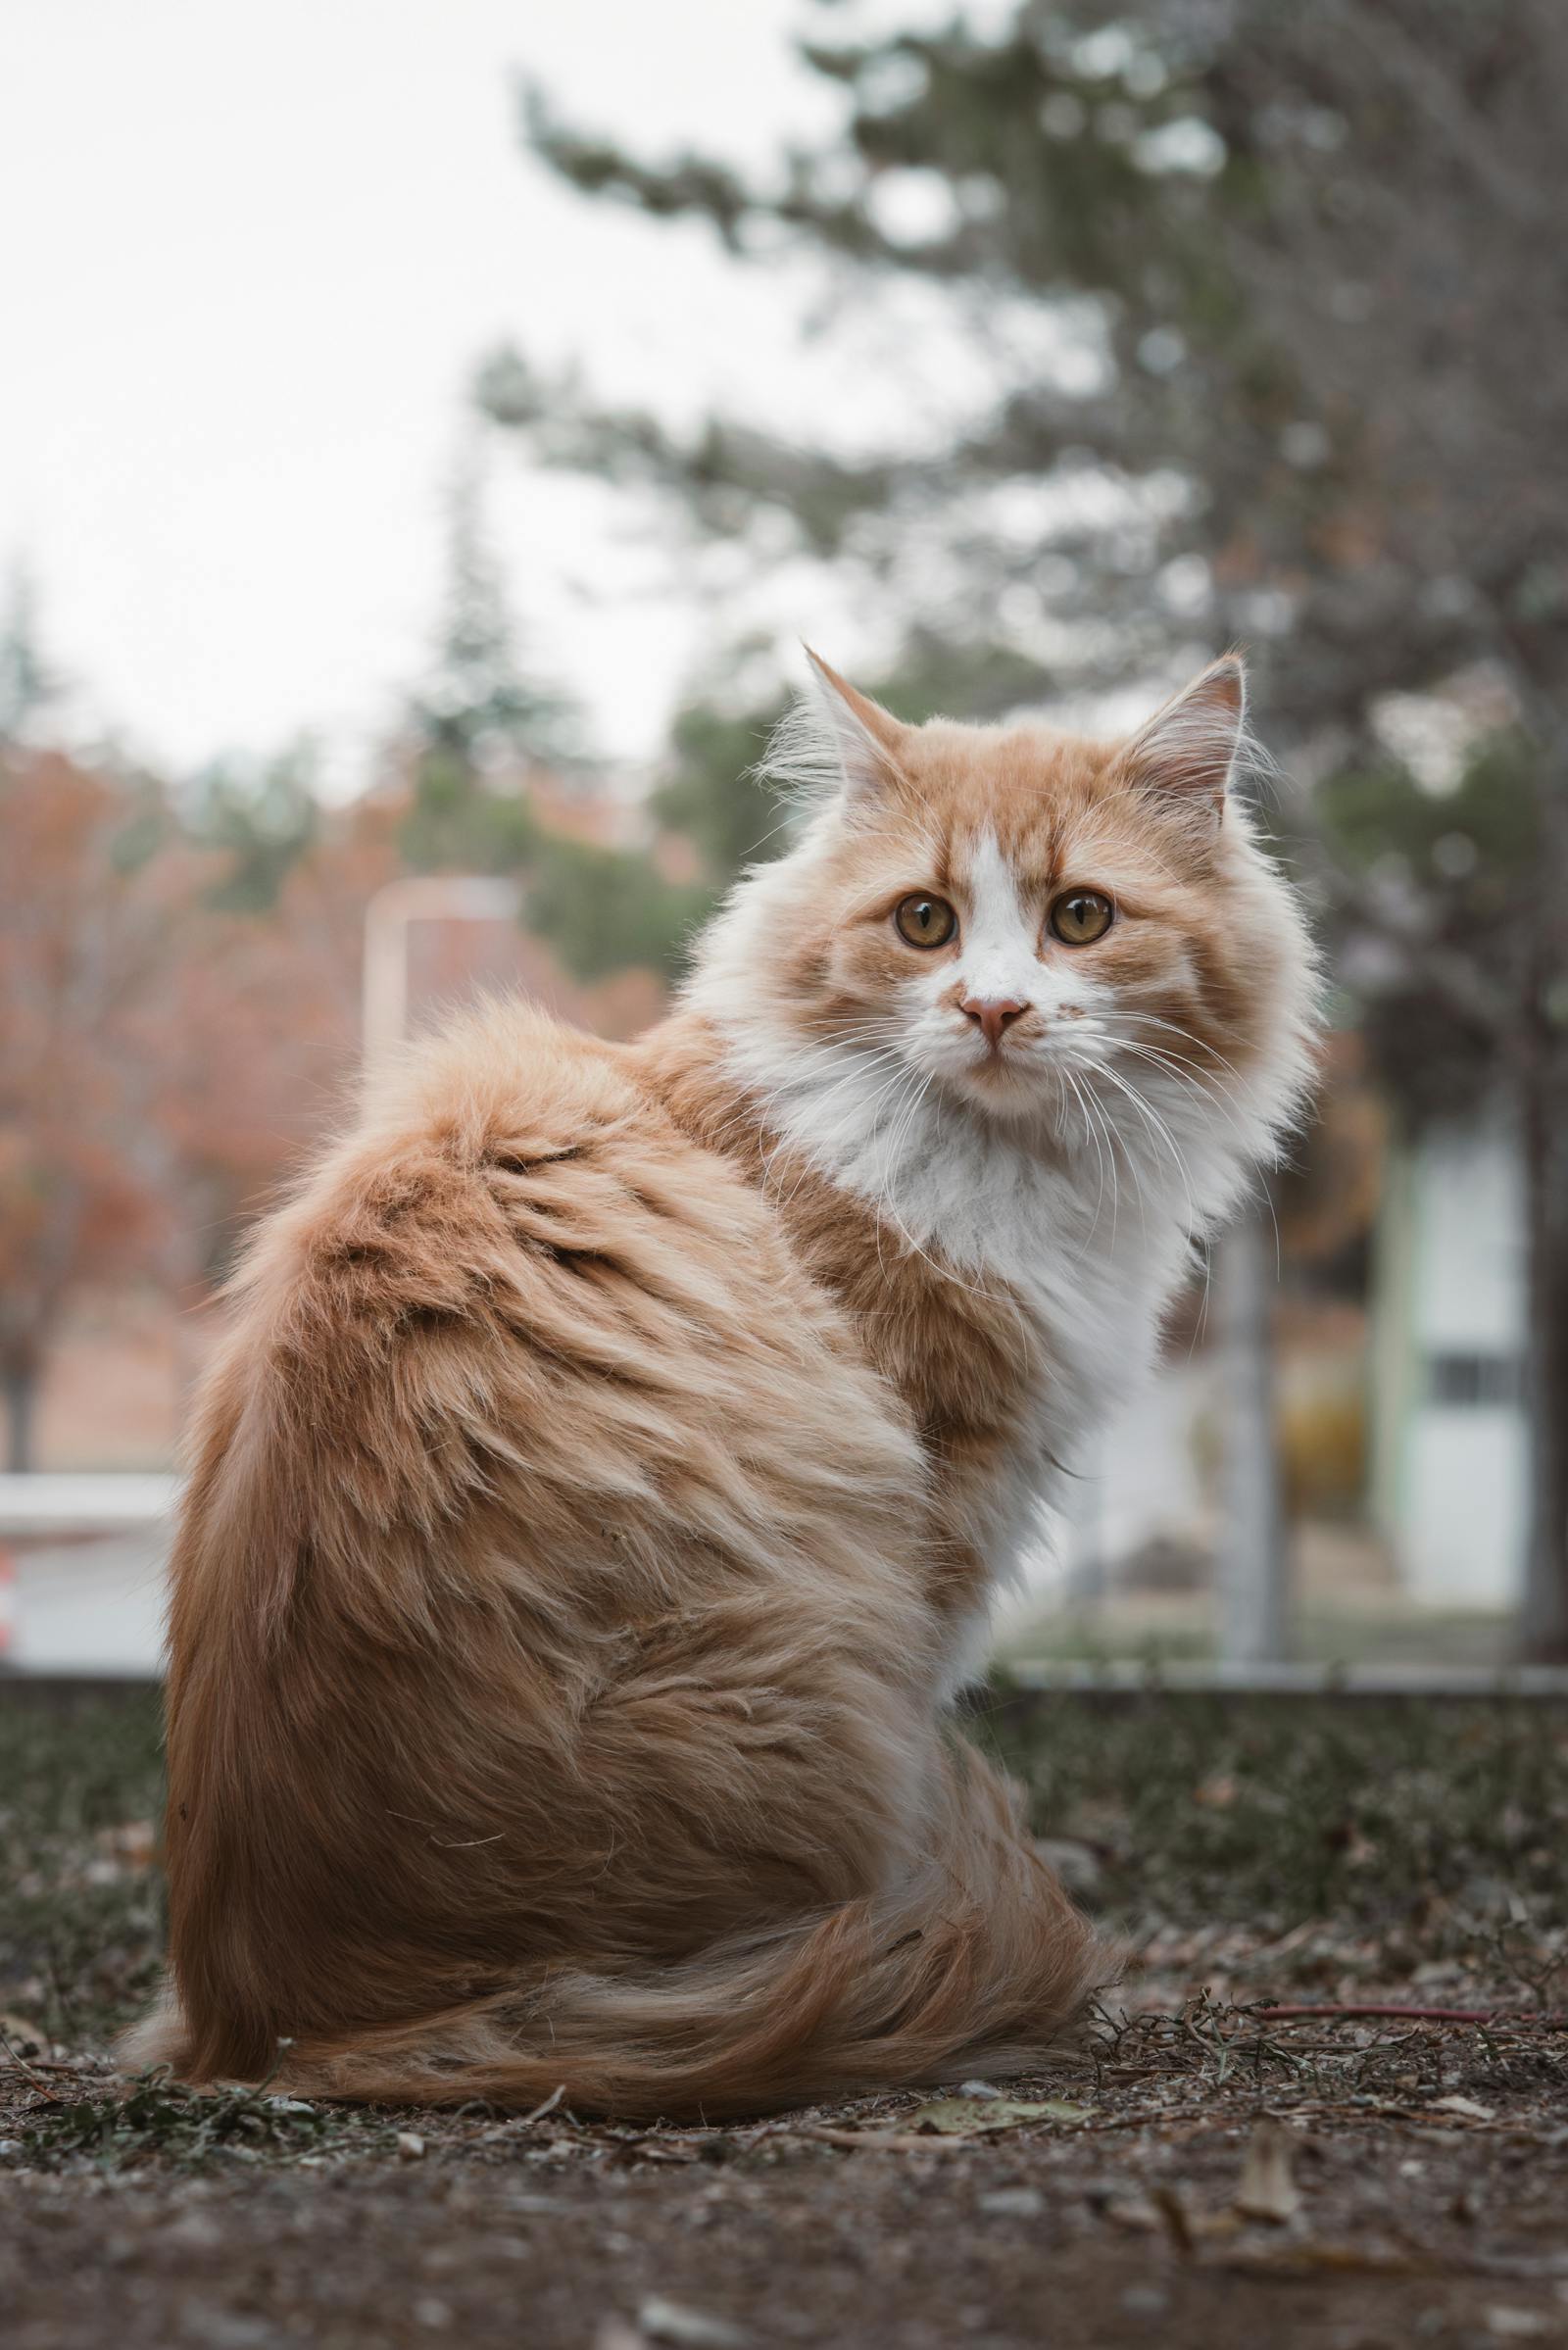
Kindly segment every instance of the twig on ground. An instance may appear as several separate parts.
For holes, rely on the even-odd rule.
[[[1568,2030],[1568,2012],[1500,2007],[1457,2008],[1413,2005],[1390,2002],[1278,2004],[1249,2008],[1241,2012],[1259,2021],[1334,2018],[1371,2018],[1471,2025],[1525,2024],[1552,2030]]]
[[[14,2047],[4,2031],[0,2029],[0,2047],[16,2068],[25,2076],[41,2095],[54,2104],[64,2102],[59,2092],[49,2085],[38,2070]]]

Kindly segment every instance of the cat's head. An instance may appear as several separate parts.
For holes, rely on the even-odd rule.
[[[711,935],[693,989],[698,1004],[733,1035],[743,1032],[762,1072],[793,1048],[809,1064],[826,1049],[845,1061],[845,1084],[908,1098],[907,1079],[984,1118],[1090,1135],[1082,1098],[1136,1133],[1137,1096],[1154,1118],[1229,1101],[1262,1130],[1277,1123],[1303,1083],[1311,960],[1294,895],[1259,850],[1230,785],[1244,748],[1244,668],[1234,656],[1219,660],[1128,738],[1093,741],[1034,725],[904,724],[813,658],[814,685],[782,729],[768,761],[776,777],[808,793],[813,812],[795,848],[749,877]]]

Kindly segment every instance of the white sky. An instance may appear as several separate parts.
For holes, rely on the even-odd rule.
[[[0,219],[7,222],[0,397],[0,564],[24,556],[40,589],[46,648],[85,691],[89,711],[145,756],[185,766],[226,748],[267,751],[303,728],[319,732],[345,784],[423,657],[441,586],[442,506],[474,363],[507,336],[545,358],[581,354],[610,388],[682,414],[765,389],[790,337],[795,306],[765,272],[732,271],[697,227],[673,231],[575,199],[524,157],[515,129],[514,73],[538,74],[571,116],[656,152],[686,138],[753,158],[831,119],[832,94],[787,67],[784,36],[810,16],[796,0],[284,0],[244,8],[204,0],[14,0],[0,15]],[[550,666],[584,691],[600,744],[625,759],[648,755],[699,642],[693,608],[652,588],[665,573],[591,488],[518,473],[496,503],[515,598]]]

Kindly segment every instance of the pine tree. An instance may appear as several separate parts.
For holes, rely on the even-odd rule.
[[[581,759],[577,715],[567,697],[528,676],[519,661],[504,572],[484,527],[482,472],[473,453],[459,465],[448,499],[445,601],[429,674],[410,700],[407,723],[414,804],[405,834],[406,855],[419,869],[452,864],[495,872],[517,870],[537,844],[527,797],[531,768],[568,769]]]
[[[698,153],[656,164],[564,122],[536,93],[526,124],[534,150],[586,195],[629,202],[660,220],[706,220],[740,266],[765,267],[780,248],[818,258],[844,308],[874,313],[884,291],[914,284],[941,298],[974,353],[993,354],[992,385],[943,446],[802,447],[745,416],[714,416],[694,435],[570,393],[513,351],[486,368],[482,399],[540,455],[673,498],[697,528],[776,548],[786,527],[806,553],[852,570],[969,685],[949,706],[992,715],[1004,698],[1128,682],[1233,640],[1250,643],[1265,733],[1302,772],[1355,782],[1295,815],[1340,924],[1378,951],[1359,959],[1375,1029],[1419,1004],[1435,1064],[1486,1068],[1523,1134],[1529,1196],[1533,1526],[1523,1640],[1533,1655],[1568,1657],[1568,584],[1567,265],[1560,231],[1561,123],[1568,115],[1568,14],[1535,0],[1021,0],[994,37],[965,21],[803,44],[803,67],[843,94],[841,133],[751,176]],[[1505,828],[1530,839],[1502,918],[1476,921],[1474,898],[1422,850],[1408,774],[1368,824],[1368,778],[1389,771],[1387,697],[1430,694],[1479,670],[1504,717],[1471,752],[1475,773],[1507,771]],[[928,365],[906,338],[891,363],[895,393]]]
[[[30,572],[18,561],[10,569],[0,620],[0,745],[20,743],[29,739],[36,723],[60,698],[61,682],[42,653],[39,635],[36,593]]]

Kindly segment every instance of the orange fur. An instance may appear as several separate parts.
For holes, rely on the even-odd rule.
[[[693,1005],[633,1049],[601,1046],[521,1006],[491,1007],[408,1056],[294,1199],[262,1228],[239,1280],[232,1332],[202,1395],[173,1577],[169,1691],[171,1992],[125,2049],[197,2081],[264,2076],[285,2042],[288,2084],[337,2096],[532,2101],[562,2084],[572,2102],[624,2114],[734,2113],[1040,2056],[1070,2020],[1101,1963],[1092,1934],[1015,1824],[1009,1793],[945,1723],[940,1696],[1044,1444],[1038,1398],[1072,1387],[1059,1337],[1015,1289],[957,1279],[939,1243],[911,1246],[779,1121],[729,1056],[721,936]],[[1139,782],[1110,753],[940,728],[889,734],[895,793],[872,828],[837,814],[804,857],[796,909],[752,984],[808,1047],[898,991],[908,967],[881,902],[911,886],[964,887],[966,827],[1002,827],[1014,860],[1060,856],[1072,824],[1119,844],[1122,895],[1155,909],[1113,952],[1166,966],[1206,849],[1139,811]],[[1240,974],[1210,940],[1182,945],[1179,965],[1229,1054],[1249,1034],[1235,1004],[1266,961],[1249,932]],[[1040,1126],[1030,1151],[1069,1153]]]

